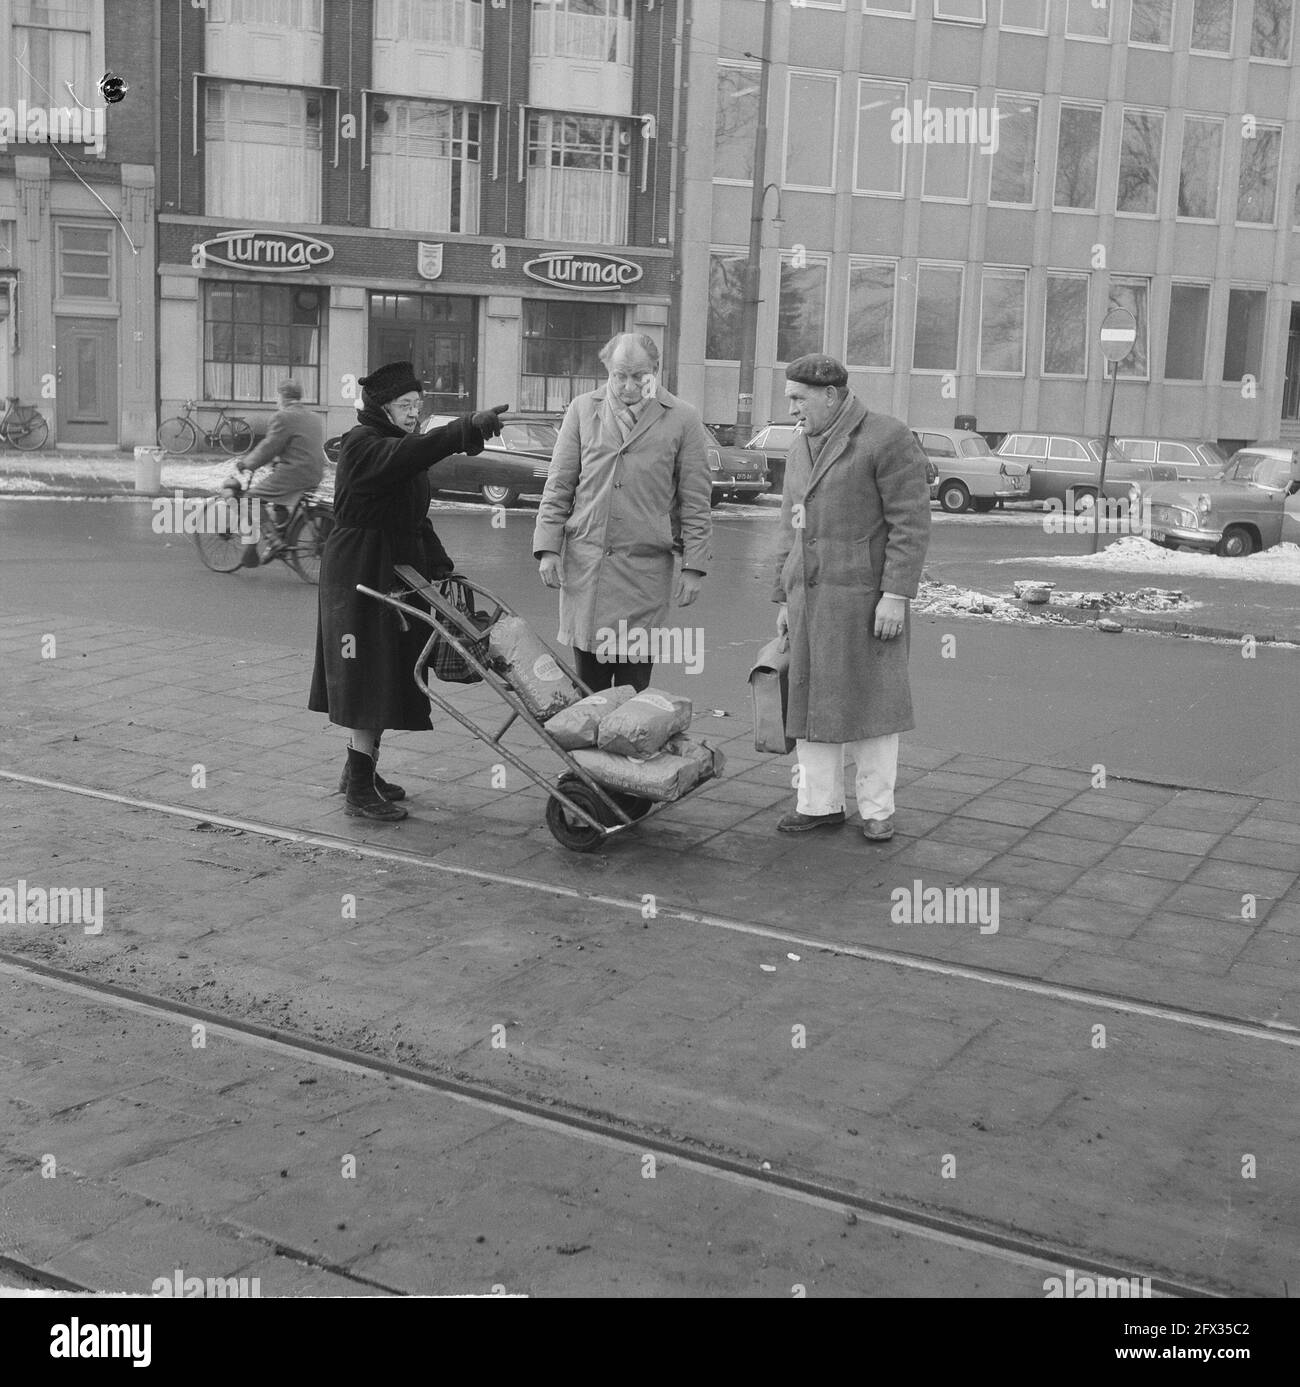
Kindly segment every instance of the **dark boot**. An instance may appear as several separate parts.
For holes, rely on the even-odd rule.
[[[379,821],[395,822],[407,818],[407,811],[385,799],[375,785],[374,763],[371,757],[350,747],[347,754],[345,812],[348,816],[363,817]]]
[[[406,798],[405,788],[382,779],[375,770],[373,777],[375,787],[384,798],[389,801],[397,801]],[[351,760],[349,759],[341,774],[337,792],[343,795],[347,793],[350,778]],[[377,758],[378,749],[376,746],[376,754],[372,762],[372,767]]]

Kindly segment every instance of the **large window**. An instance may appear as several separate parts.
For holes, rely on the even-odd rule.
[[[1038,33],[1042,33],[1046,31],[1047,0],[1001,0],[1001,27],[1005,29],[1015,29]]]
[[[819,353],[825,350],[825,322],[828,263],[824,260],[810,260],[797,268],[790,257],[782,257],[778,314],[777,357],[779,361],[788,362],[808,353]]]
[[[1290,57],[1294,0],[1253,0],[1253,14],[1250,56],[1256,58],[1287,62]]]
[[[895,313],[896,267],[895,262],[882,260],[850,261],[845,365],[877,369],[892,369]]]
[[[1101,120],[1100,107],[1072,105],[1063,102],[1060,108],[1054,200],[1054,207],[1096,210],[1097,186]]]
[[[970,196],[970,168],[977,130],[974,89],[930,85],[927,105],[942,113],[944,138],[941,143],[924,143],[923,197],[950,200],[968,200]],[[922,132],[912,131],[913,138],[919,138]]]
[[[1264,290],[1231,288],[1229,292],[1228,316],[1222,375],[1225,382],[1241,381],[1248,374],[1258,381],[1261,375],[1267,296]]]
[[[207,19],[209,23],[228,23],[262,28],[277,27],[320,32],[322,28],[322,0],[207,0]]]
[[[934,15],[936,19],[983,24],[986,18],[985,7],[985,0],[934,0]]]
[[[320,328],[326,290],[312,286],[266,285],[251,283],[209,282],[205,284],[204,399],[256,402],[274,401],[278,384],[290,376],[302,386],[304,401],[319,402]]]
[[[1043,376],[1082,378],[1087,374],[1088,305],[1089,279],[1083,274],[1049,272],[1044,303]]]
[[[1235,0],[1193,0],[1193,14],[1190,46],[1192,51],[1225,55],[1230,54],[1235,13]]]
[[[892,138],[893,112],[907,107],[907,83],[863,78],[859,81],[856,161],[854,191],[901,196],[904,190],[905,164],[905,145]]]
[[[1169,380],[1203,380],[1210,289],[1208,285],[1174,282],[1171,288],[1164,377]]]
[[[1092,0],[1066,0],[1066,33],[1068,37],[1080,39],[1107,40],[1110,36],[1111,5],[1095,5]]]
[[[714,179],[749,182],[752,178],[754,142],[758,118],[758,101],[760,70],[756,67],[722,65],[718,67],[715,115],[714,157]]]
[[[991,158],[989,200],[995,203],[1029,206],[1034,204],[1037,161],[1037,139],[1039,104],[1036,98],[1024,96],[998,96],[997,147]]]
[[[1110,284],[1109,309],[1122,308],[1133,314],[1136,321],[1136,338],[1132,351],[1118,366],[1119,377],[1135,379],[1147,379],[1149,374],[1148,357],[1148,313],[1149,281],[1144,278],[1130,277],[1113,277]]]
[[[1237,210],[1237,221],[1271,226],[1276,218],[1277,188],[1282,136],[1281,126],[1254,126],[1253,136],[1242,135]]]
[[[916,370],[955,371],[957,364],[963,271],[960,266],[918,263],[916,314],[912,367]]]
[[[791,71],[789,75],[784,180],[787,186],[831,191],[834,187],[838,94],[838,76],[809,72]]]
[[[258,222],[320,223],[321,189],[321,100],[298,88],[210,83],[206,91],[205,158],[205,210],[208,215],[254,219]]]
[[[115,297],[113,269],[113,233],[116,227],[84,226],[60,224],[57,228],[58,262],[58,297],[111,300]]]
[[[1117,212],[1153,216],[1157,213],[1164,124],[1163,113],[1138,110],[1125,110],[1123,116],[1121,154],[1116,203]]]
[[[383,99],[374,106],[371,142],[371,226],[417,231],[477,233],[480,186],[480,114],[477,109],[429,102]]]
[[[375,0],[374,37],[379,40],[405,40],[427,43],[443,43],[449,46],[481,49],[483,44],[483,0]]]
[[[1020,269],[987,268],[982,271],[978,371],[983,374],[1010,375],[1023,375],[1025,352],[1025,303],[1027,271]]]
[[[1133,44],[1170,48],[1171,43],[1173,0],[1132,0],[1129,41]]]
[[[531,51],[536,56],[560,56],[627,64],[631,62],[632,34],[632,0],[533,0]]]
[[[602,244],[622,244],[626,241],[630,140],[626,122],[613,117],[535,113],[528,118],[527,234],[530,238]]]
[[[1178,217],[1209,220],[1217,220],[1222,159],[1223,123],[1221,119],[1188,115],[1184,118],[1178,204]]]
[[[58,0],[57,4],[16,2],[14,6],[9,72],[5,74],[6,86],[5,104],[16,106],[21,101],[40,107],[73,107],[76,101],[91,107],[101,104],[95,85],[98,75],[93,70],[92,31],[95,8],[94,0]]]
[[[710,254],[707,327],[706,332],[706,358],[716,360],[736,360],[740,358],[745,277],[747,265],[747,254],[738,252],[716,251]]]
[[[621,310],[611,305],[538,300],[524,300],[520,408],[529,411],[561,412],[577,395],[594,390],[605,381],[607,372],[599,360],[599,351],[620,327]]]

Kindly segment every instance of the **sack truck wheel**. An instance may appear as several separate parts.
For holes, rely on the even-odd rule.
[[[550,798],[547,803],[546,816],[547,827],[561,845],[574,852],[591,852],[602,842],[605,835],[575,816],[571,816],[563,804],[556,798]],[[560,777],[559,786],[570,799],[600,821],[608,816],[608,811],[584,782],[570,773]]]

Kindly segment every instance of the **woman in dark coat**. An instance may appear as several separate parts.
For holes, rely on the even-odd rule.
[[[427,469],[452,453],[479,454],[486,439],[501,432],[499,416],[508,406],[466,415],[425,435],[414,433],[423,390],[410,362],[388,363],[361,380],[363,409],[342,443],[335,484],[334,526],[323,551],[319,589],[319,617],[314,673],[308,706],[351,732],[341,791],[346,794],[346,814],[390,822],[406,818],[406,810],[396,803],[406,791],[378,777],[375,768],[383,729],[430,730],[429,703],[413,682],[413,669],[429,634],[422,625],[403,632],[398,612],[356,591],[358,582],[383,593],[395,588],[394,565],[408,564],[433,580],[450,575],[455,568],[427,517],[431,495]]]

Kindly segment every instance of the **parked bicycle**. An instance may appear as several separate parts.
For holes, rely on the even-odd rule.
[[[35,450],[43,447],[47,440],[49,432],[48,423],[38,409],[32,406],[22,406],[16,396],[6,398],[4,412],[0,419],[0,440],[22,450]]]
[[[207,500],[194,539],[203,563],[215,572],[231,573],[244,566],[245,537],[251,528],[250,507],[260,502],[258,552],[262,565],[279,558],[306,583],[318,584],[323,547],[334,523],[331,498],[319,489],[301,494],[283,521],[276,518],[276,511],[285,509],[265,499],[247,496],[249,484],[237,476],[224,483],[223,492]]]
[[[198,406],[194,400],[187,400],[182,414],[163,421],[157,432],[158,443],[168,452],[176,454],[188,453],[195,448],[201,435],[208,449],[216,447],[231,455],[239,455],[250,451],[254,441],[254,432],[247,420],[241,417],[228,415],[224,406]],[[200,408],[217,411],[217,418],[211,429],[204,428],[192,417]]]

